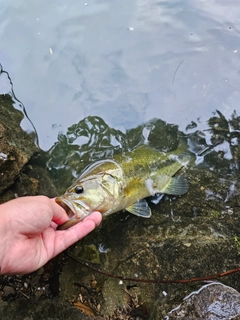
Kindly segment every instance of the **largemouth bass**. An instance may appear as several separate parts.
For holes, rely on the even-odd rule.
[[[94,211],[100,211],[104,217],[124,209],[135,215],[147,218],[151,217],[151,210],[144,198],[158,194],[182,195],[188,191],[188,183],[183,175],[174,176],[182,167],[187,165],[191,156],[185,153],[179,154],[159,152],[145,145],[144,145],[131,152],[116,156],[114,159],[108,159],[96,162],[85,169],[78,179],[73,184],[62,196],[56,198],[56,202],[64,208],[71,219],[57,228],[63,230],[79,222]]]

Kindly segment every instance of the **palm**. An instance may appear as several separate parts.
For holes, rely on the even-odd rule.
[[[68,218],[64,210],[52,200],[46,197],[41,196],[37,197],[27,197],[14,200],[0,206],[0,209],[4,209],[3,213],[0,217],[5,219],[5,222],[0,225],[2,229],[0,233],[5,235],[3,246],[0,244],[0,248],[4,247],[2,258],[0,254],[1,268],[2,273],[29,273],[41,267],[49,260],[86,235],[94,229],[96,225],[100,223],[101,219],[100,213],[94,213],[70,229],[62,231],[56,231],[57,224],[61,224],[67,221]]]

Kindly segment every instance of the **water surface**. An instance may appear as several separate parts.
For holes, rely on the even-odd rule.
[[[239,41],[240,19],[238,14],[240,6],[236,1],[195,0],[191,1],[163,1],[143,0],[121,1],[113,0],[67,1],[57,0],[48,2],[23,0],[13,1],[0,0],[0,61],[4,70],[8,71],[13,81],[16,95],[24,104],[29,116],[37,130],[41,147],[46,150],[50,148],[56,140],[59,132],[65,133],[68,127],[88,116],[99,116],[111,127],[125,131],[155,117],[179,125],[180,130],[184,131],[187,125],[193,120],[201,131],[207,127],[206,122],[217,108],[228,118],[239,105],[239,80],[240,54]]]

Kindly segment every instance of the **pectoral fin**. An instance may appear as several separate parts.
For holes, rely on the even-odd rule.
[[[142,217],[147,218],[151,217],[151,210],[146,201],[146,200],[143,199],[136,202],[132,205],[130,207],[126,208],[127,211],[137,216],[141,216]]]
[[[184,176],[180,175],[181,176],[173,177],[172,177],[170,181],[166,187],[161,190],[162,193],[173,195],[181,195],[187,192],[189,187],[188,182]]]

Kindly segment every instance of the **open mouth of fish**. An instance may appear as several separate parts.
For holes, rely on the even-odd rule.
[[[70,227],[74,225],[85,218],[86,216],[90,214],[90,208],[84,203],[80,200],[70,201],[64,197],[60,196],[62,197],[58,197],[55,199],[56,203],[60,205],[66,212],[69,218],[69,220],[63,224],[58,226],[57,229],[60,230],[68,229]]]

